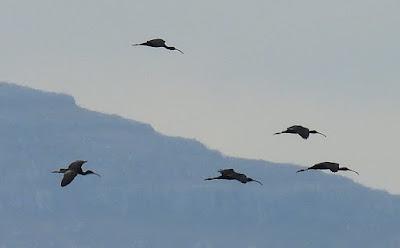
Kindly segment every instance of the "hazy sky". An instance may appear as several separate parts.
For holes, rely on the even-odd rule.
[[[393,193],[400,193],[399,125],[400,121],[400,31],[400,0],[274,1],[176,1],[94,1],[70,0],[66,1],[42,0],[32,1],[0,0],[0,81],[14,82],[35,88],[72,94],[80,105],[91,109],[120,115],[152,124],[157,130],[169,135],[196,138],[210,147],[230,155],[281,162],[289,162],[307,166],[322,161],[337,161],[359,171],[361,176],[348,175],[355,180],[372,187],[386,189]],[[328,134],[328,138],[313,136],[307,141],[292,135],[272,136],[274,132],[280,131],[293,124],[301,124]],[[157,37],[163,38],[170,44],[184,51],[184,55],[174,51],[129,46],[134,43]]]

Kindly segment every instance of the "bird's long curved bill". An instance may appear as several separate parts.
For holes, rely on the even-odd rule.
[[[319,132],[316,132],[316,133],[321,135],[325,137],[328,137],[324,134]]]
[[[183,54],[184,54],[181,50],[177,49],[176,50],[178,51]]]
[[[356,171],[349,169],[349,171],[351,171],[357,174],[358,175],[360,174]]]
[[[282,134],[284,132],[276,132],[278,133],[274,133],[274,135]]]
[[[93,174],[99,176],[97,177],[101,177],[101,175],[97,173],[93,173]]]
[[[263,185],[260,181],[254,180],[252,181],[259,183],[261,185]]]
[[[131,44],[131,46],[138,46],[142,44],[138,43],[136,44]]]

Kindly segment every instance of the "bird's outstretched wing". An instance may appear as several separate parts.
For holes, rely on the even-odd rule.
[[[309,136],[309,129],[300,125],[295,125],[290,127],[286,130],[291,131],[300,135],[303,139],[307,139]]]
[[[296,131],[300,129],[303,129],[304,127],[299,125],[295,125],[290,127],[289,128],[288,126],[287,131]]]
[[[236,173],[235,177],[234,178],[239,181],[243,183],[246,183],[247,181],[247,176],[243,174],[239,173]]]
[[[75,171],[69,170],[65,172],[63,178],[61,182],[61,187],[63,187],[67,185],[73,181],[73,180],[77,175],[77,173]]]
[[[68,166],[68,169],[73,170],[77,170],[77,169],[79,170],[86,161],[82,160],[78,160],[73,162]]]
[[[165,45],[165,40],[157,38],[158,39],[153,39],[148,41],[148,43],[154,44],[157,45]]]
[[[233,174],[236,172],[232,169],[224,169],[217,171],[221,173],[221,175],[228,175]]]
[[[301,129],[297,130],[297,132],[303,139],[307,139],[309,136],[309,130],[307,129]]]
[[[338,163],[330,162],[323,162],[316,164],[309,168],[312,169],[328,169],[332,171],[338,171],[339,168],[339,164]]]

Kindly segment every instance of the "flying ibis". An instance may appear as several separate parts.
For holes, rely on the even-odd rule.
[[[82,160],[78,160],[73,162],[67,167],[69,168],[62,168],[57,171],[53,171],[53,173],[64,173],[63,178],[61,182],[61,187],[64,187],[71,183],[75,177],[79,174],[80,175],[85,175],[92,174],[96,175],[100,177],[100,175],[90,170],[84,171],[82,169],[82,165],[88,161]]]
[[[154,39],[143,42],[145,43],[132,44],[132,46],[142,46],[157,47],[155,48],[161,47],[165,48],[169,50],[176,50],[182,53],[182,54],[184,53],[180,50],[174,47],[168,46],[166,45],[164,40],[162,39]]]
[[[341,170],[344,171],[351,171],[359,175],[359,173],[346,167],[339,167],[339,165],[338,163],[330,162],[323,162],[316,164],[311,167],[304,169],[299,170],[296,172],[301,172],[309,170],[329,170],[335,173]]]
[[[298,125],[294,125],[281,132],[278,132],[273,135],[281,134],[285,133],[296,134],[300,135],[303,139],[307,139],[308,138],[310,134],[319,134],[324,136],[325,138],[326,136],[326,135],[316,131],[317,130],[309,130],[308,128]]]
[[[253,181],[259,183],[261,186],[262,184],[262,183],[258,181],[248,177],[244,174],[238,173],[236,172],[232,169],[224,169],[218,171],[221,175],[217,177],[207,178],[204,180],[226,179],[224,180],[235,180],[239,181],[244,184]]]

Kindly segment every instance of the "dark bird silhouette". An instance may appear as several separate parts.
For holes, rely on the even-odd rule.
[[[258,181],[248,177],[244,174],[238,173],[236,172],[232,169],[225,169],[217,171],[221,173],[221,176],[210,178],[206,178],[205,180],[223,179],[228,180],[235,180],[239,181],[244,184],[252,181],[259,183],[261,186],[262,184],[262,183]]]
[[[295,125],[288,128],[284,131],[276,133],[273,135],[281,134],[285,133],[296,134],[300,135],[303,139],[307,139],[309,137],[310,133],[313,134],[319,134],[324,136],[325,138],[326,136],[326,135],[316,131],[317,130],[311,130],[311,131],[307,128],[299,125]]]
[[[62,173],[64,174],[63,178],[61,182],[61,186],[63,187],[67,185],[72,182],[75,177],[79,174],[79,175],[83,175],[94,174],[100,177],[100,175],[90,170],[84,171],[82,169],[82,165],[88,161],[82,160],[78,160],[73,162],[66,168],[68,169],[62,168],[57,171],[53,171],[53,173]]]
[[[319,163],[314,165],[314,166],[304,169],[299,170],[296,172],[301,172],[309,170],[329,170],[335,173],[341,170],[344,171],[351,171],[359,175],[359,173],[346,167],[339,167],[339,165],[338,163],[330,162],[323,162]]]
[[[176,50],[182,53],[182,54],[184,53],[180,50],[174,47],[171,47],[166,45],[164,40],[162,39],[154,39],[147,41],[143,43],[133,44],[131,45],[134,46],[141,46],[158,47],[163,47],[170,50]]]

